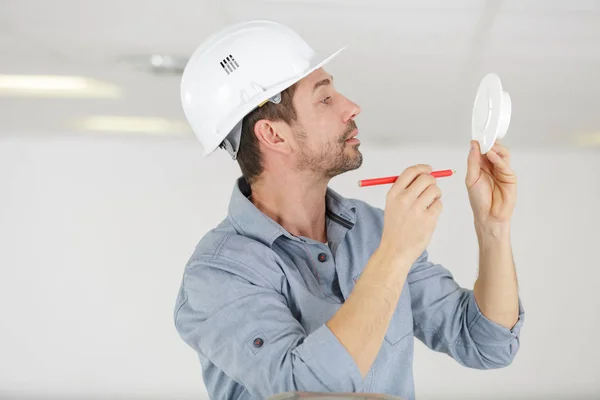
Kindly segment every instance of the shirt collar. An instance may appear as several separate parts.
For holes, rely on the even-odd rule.
[[[271,246],[276,239],[282,235],[294,240],[300,240],[291,234],[280,225],[259,210],[249,199],[251,193],[251,189],[244,178],[240,177],[236,181],[231,195],[228,212],[228,216],[238,231],[249,237],[260,241]],[[356,220],[356,208],[351,201],[347,199],[328,187],[326,194],[327,217],[348,229],[352,228]]]

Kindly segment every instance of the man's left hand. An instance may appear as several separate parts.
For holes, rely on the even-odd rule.
[[[510,221],[516,202],[517,194],[517,178],[510,165],[510,153],[504,146],[496,142],[492,149],[484,155],[481,154],[479,143],[473,139],[468,158],[467,173],[465,181],[474,215],[476,226],[482,227],[498,225],[508,225]]]

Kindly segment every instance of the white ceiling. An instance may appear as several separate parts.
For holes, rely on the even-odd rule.
[[[363,142],[383,145],[413,143],[461,144],[470,137],[470,116],[473,98],[480,79],[490,71],[499,74],[512,99],[513,117],[505,142],[512,146],[545,146],[560,147],[576,145],[580,135],[600,133],[600,0],[436,0],[171,0],[167,1],[119,0],[86,1],[82,0],[0,0],[0,74],[72,74],[92,77],[121,86],[126,94],[120,99],[41,99],[0,97],[0,135],[81,133],[72,128],[73,121],[84,116],[105,115],[160,117],[183,121],[178,92],[179,75],[155,75],[122,60],[131,56],[148,56],[155,53],[187,57],[206,36],[227,24],[248,19],[271,19],[291,25],[319,51],[333,50],[342,45],[351,46],[326,69],[335,76],[337,88],[362,106],[363,111],[358,120]]]

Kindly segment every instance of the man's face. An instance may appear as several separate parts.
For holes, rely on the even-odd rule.
[[[333,82],[333,78],[321,68],[313,72],[298,83],[293,99],[297,120],[292,127],[297,147],[296,165],[299,170],[313,172],[317,177],[331,178],[347,171],[354,170],[361,166],[363,158],[358,148],[361,143],[356,139],[352,139],[358,132],[354,119],[360,112],[360,107],[336,91]]]

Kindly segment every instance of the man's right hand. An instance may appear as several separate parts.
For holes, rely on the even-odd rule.
[[[390,189],[387,195],[384,220],[384,225],[380,247],[390,256],[400,259],[410,266],[420,256],[429,244],[439,216],[442,210],[441,191],[437,185],[437,179],[430,175],[432,171],[431,166],[419,164],[405,169]]]
[[[369,260],[349,297],[339,310],[326,324],[354,359],[363,377],[367,375],[379,351],[396,308],[410,268],[428,245],[442,207],[440,200],[441,193],[436,184],[436,179],[431,176],[431,166],[419,165],[406,169],[398,178],[388,193],[384,217],[384,225],[381,243]]]

